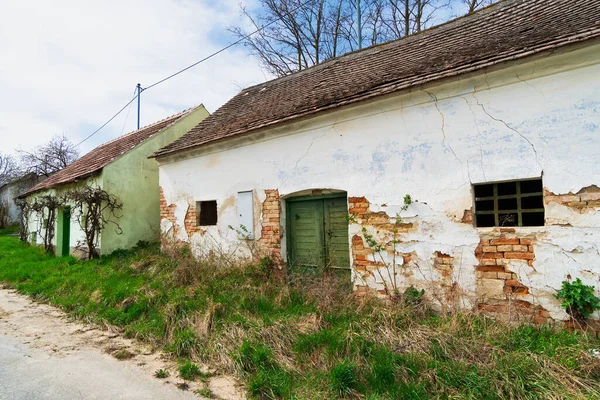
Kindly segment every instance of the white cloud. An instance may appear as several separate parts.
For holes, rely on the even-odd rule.
[[[77,143],[103,123],[132,97],[135,85],[138,81],[144,87],[208,55],[235,39],[225,30],[230,26],[240,24],[239,0],[218,1],[204,0],[73,0],[37,1],[3,0],[0,5],[0,152],[11,152],[17,147],[28,148],[48,140],[52,135],[64,133]],[[142,126],[202,102],[212,112],[244,87],[269,79],[260,70],[255,59],[247,55],[243,47],[236,46],[208,61],[142,94]],[[121,134],[126,113],[124,113],[81,147],[84,152]],[[136,106],[134,101],[124,131],[135,130]]]

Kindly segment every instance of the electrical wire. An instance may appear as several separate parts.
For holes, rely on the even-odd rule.
[[[93,136],[112,121],[113,120],[128,106],[137,98],[137,95],[127,102],[115,115],[114,115],[107,121],[92,133],[80,142],[75,145],[75,147],[77,147],[86,141]]]
[[[215,52],[192,64],[142,89],[142,91],[148,90],[166,81],[171,79],[180,74],[208,60],[249,38],[255,34],[263,30],[269,26],[282,19],[278,18],[271,21],[252,32],[246,35]],[[75,146],[77,147],[100,131],[102,129],[116,117],[139,96],[139,92],[128,102],[113,116],[101,126]],[[314,0],[307,0],[289,12],[293,13]]]
[[[123,135],[125,128],[131,109],[133,103],[130,103],[122,128],[121,134],[119,135]],[[134,96],[137,90],[137,85],[134,89],[134,94],[133,92]]]

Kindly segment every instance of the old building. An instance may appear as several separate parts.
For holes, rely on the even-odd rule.
[[[539,322],[567,317],[554,295],[563,280],[581,278],[586,284],[596,284],[600,278],[598,255],[600,248],[600,139],[600,2],[555,0],[508,0],[438,27],[399,40],[342,56],[306,70],[245,89],[180,139],[157,152],[161,192],[161,227],[166,238],[188,243],[197,254],[215,249],[249,256],[241,242],[259,247],[288,264],[329,265],[348,268],[357,291],[372,291],[385,295],[413,286],[426,289],[426,295],[442,307],[463,307],[524,315]]]
[[[155,160],[147,158],[158,149],[179,138],[209,115],[202,105],[179,113],[99,146],[68,166],[32,188],[23,196],[30,205],[47,194],[59,199],[70,190],[87,186],[101,188],[123,204],[123,208],[110,218],[117,224],[110,224],[103,230],[98,238],[98,248],[102,254],[108,254],[117,249],[126,249],[132,247],[141,240],[146,241],[159,240],[159,209],[158,168]],[[67,201],[56,210],[55,222],[49,236],[57,255],[62,256],[71,254],[85,246],[85,236],[81,224],[81,216],[72,210],[72,205]],[[42,244],[43,238],[48,234],[47,221],[48,210],[44,209],[43,214],[31,212],[28,219],[29,238],[33,243]]]
[[[11,180],[0,187],[0,227],[19,224],[21,219],[21,211],[16,202],[17,198],[39,182],[43,180],[43,177],[40,177],[33,173],[29,173],[17,178]]]

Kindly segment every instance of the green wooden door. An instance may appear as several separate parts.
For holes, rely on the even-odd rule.
[[[326,253],[326,265],[333,267],[348,268],[350,267],[349,255],[348,222],[347,216],[348,214],[346,197],[323,199],[324,205],[325,249]]]
[[[287,203],[289,261],[291,265],[302,266],[324,266],[349,268],[348,232],[347,209],[347,201],[345,196],[341,197],[309,198],[293,199]]]
[[[62,215],[62,243],[61,256],[66,256],[70,254],[70,232],[71,212],[70,208],[64,208]]]

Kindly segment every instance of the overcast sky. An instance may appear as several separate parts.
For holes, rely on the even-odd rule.
[[[243,23],[239,11],[239,0],[58,0],[0,0],[0,153],[10,153],[19,147],[27,149],[46,141],[56,134],[67,134],[76,144],[102,124],[133,96],[135,85],[139,82],[144,87],[204,57],[234,40],[226,28]],[[240,45],[142,94],[141,125],[145,125],[200,103],[212,112],[244,87],[270,79],[260,69],[256,60]],[[84,153],[101,143],[135,129],[136,119],[136,105],[135,101],[126,120],[126,111],[104,129],[82,145],[80,151]],[[253,6],[254,0],[244,0],[244,4]]]

